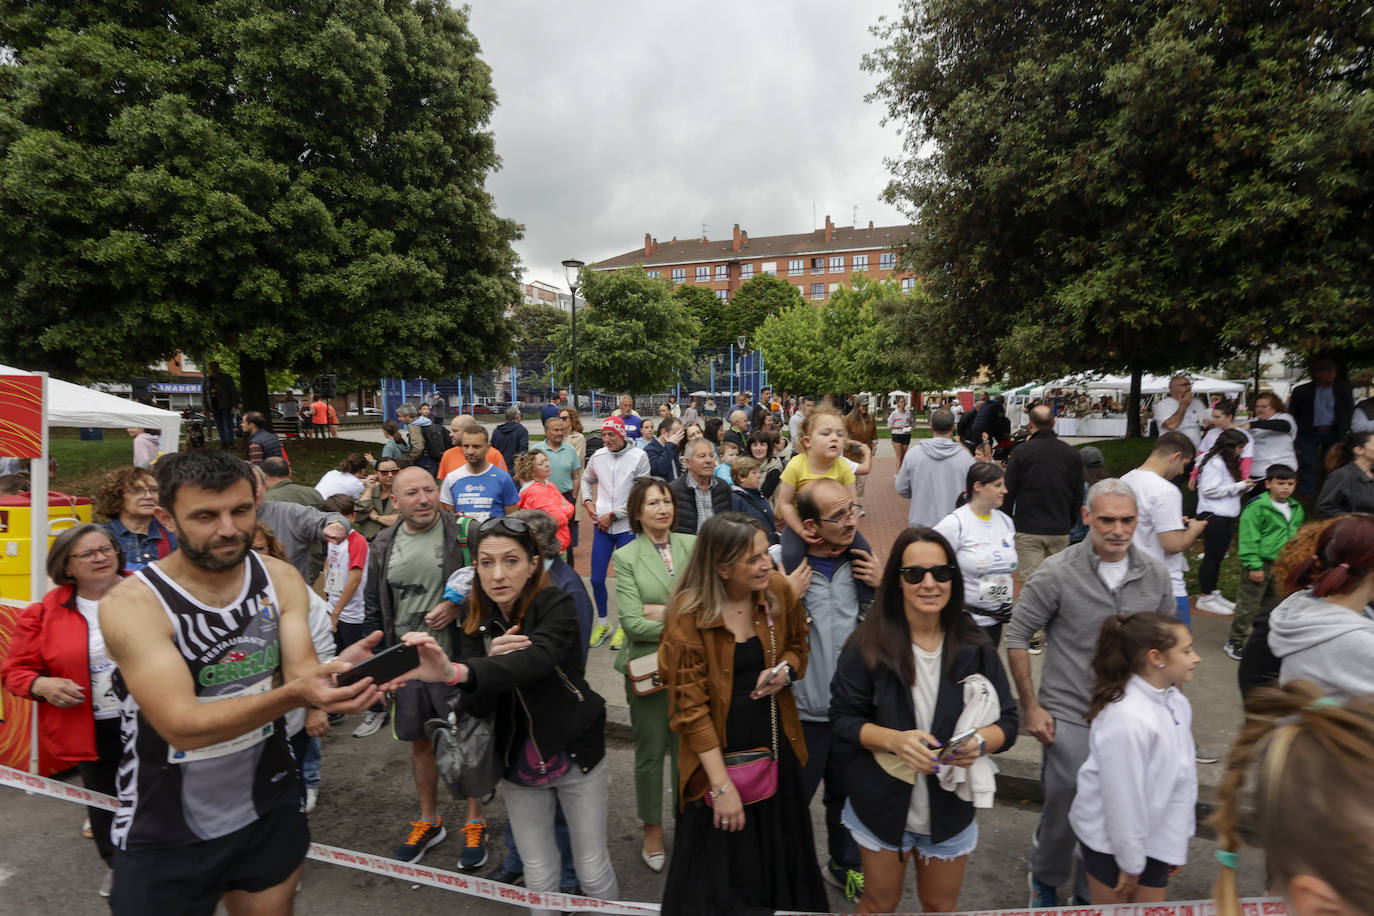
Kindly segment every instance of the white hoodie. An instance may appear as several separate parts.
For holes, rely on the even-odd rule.
[[[1177,688],[1157,689],[1137,675],[1132,675],[1120,700],[1105,707],[1091,723],[1089,756],[1078,774],[1077,793],[1068,818],[1079,840],[1091,849],[1115,857],[1119,869],[1137,876],[1145,870],[1147,857],[1172,865],[1186,865],[1189,840],[1195,832],[1195,811],[1198,789],[1190,703]]]
[[[1269,648],[1281,660],[1280,683],[1295,679],[1309,680],[1332,692],[1348,697],[1374,694],[1374,622],[1367,607],[1362,614],[1313,596],[1311,590],[1303,590],[1290,596],[1273,609],[1270,618]]]
[[[597,517],[610,512],[614,517],[609,533],[616,534],[631,531],[626,508],[629,493],[636,478],[652,474],[647,453],[627,443],[619,452],[611,452],[606,446],[599,449],[588,461],[582,478],[581,500],[595,499],[595,509]]]

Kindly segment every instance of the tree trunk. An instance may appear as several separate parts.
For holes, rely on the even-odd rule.
[[[239,357],[240,395],[244,411],[255,410],[260,411],[270,422],[271,414],[270,396],[266,376],[266,364],[264,360],[252,358],[240,351]]]
[[[1140,407],[1143,370],[1139,364],[1133,364],[1130,368],[1131,379],[1126,408],[1126,420],[1127,424],[1126,439],[1141,438]]]

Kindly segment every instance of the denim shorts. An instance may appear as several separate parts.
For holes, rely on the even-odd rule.
[[[939,843],[932,842],[930,835],[904,831],[901,842],[903,847],[899,850],[883,842],[871,833],[858,818],[851,801],[846,800],[842,815],[842,824],[849,829],[854,840],[859,846],[870,851],[890,851],[905,854],[915,849],[922,859],[952,860],[969,854],[977,847],[979,833],[977,819],[973,820],[963,831]]]

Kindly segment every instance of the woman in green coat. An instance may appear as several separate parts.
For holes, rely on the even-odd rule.
[[[626,639],[613,665],[626,677],[626,694],[634,735],[635,757],[635,786],[638,814],[643,824],[642,859],[652,871],[660,872],[665,864],[662,818],[664,753],[671,753],[675,773],[677,741],[672,739],[668,724],[668,693],[660,687],[656,674],[635,679],[635,660],[656,657],[666,609],[678,575],[685,569],[696,541],[695,535],[672,533],[676,509],[667,483],[648,477],[635,481],[627,501],[627,514],[636,538],[613,553],[618,618]],[[659,688],[646,696],[643,690]]]

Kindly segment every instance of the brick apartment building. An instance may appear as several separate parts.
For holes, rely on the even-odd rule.
[[[641,265],[650,276],[668,279],[676,286],[686,283],[706,287],[724,302],[732,298],[741,284],[760,274],[773,274],[796,286],[805,300],[824,301],[842,285],[847,285],[853,274],[863,274],[878,279],[899,278],[908,292],[915,283],[911,275],[896,272],[896,248],[914,235],[915,227],[909,225],[882,227],[836,227],[827,214],[824,228],[807,233],[751,238],[735,224],[732,239],[679,241],[676,237],[662,244],[646,233],[643,247],[593,264],[594,270],[614,270]]]

